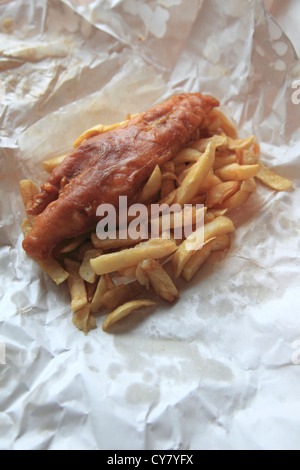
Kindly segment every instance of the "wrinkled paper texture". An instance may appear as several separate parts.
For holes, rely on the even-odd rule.
[[[260,1],[242,0],[219,1],[215,0],[85,0],[22,0],[0,4],[0,192],[0,239],[1,297],[0,340],[2,355],[0,362],[0,449],[248,449],[299,448],[299,424],[300,408],[298,388],[300,353],[299,285],[299,241],[300,105],[293,103],[296,91],[292,86],[300,77],[300,67],[293,46],[278,26],[264,10]],[[237,125],[241,138],[254,133],[261,144],[263,162],[294,181],[294,191],[287,193],[276,193],[260,185],[258,191],[244,207],[232,215],[237,228],[227,257],[218,256],[207,264],[190,285],[181,282],[181,298],[175,306],[163,305],[155,312],[133,315],[108,334],[102,332],[100,317],[98,327],[86,337],[72,325],[69,294],[66,286],[56,287],[23,251],[20,225],[24,212],[17,181],[29,177],[40,184],[45,178],[42,160],[71,150],[73,141],[86,129],[96,124],[117,122],[130,113],[139,112],[179,91],[212,93],[221,101],[221,108]]]

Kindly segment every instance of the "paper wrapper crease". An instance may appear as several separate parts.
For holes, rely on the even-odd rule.
[[[0,449],[246,449],[299,448],[299,427],[300,405],[298,389],[300,356],[299,277],[299,247],[300,105],[295,104],[293,84],[300,78],[300,67],[293,46],[259,1],[231,0],[224,2],[213,0],[96,0],[92,2],[75,0],[4,1],[0,6],[0,166],[0,241],[1,297],[0,340],[2,355],[0,370]],[[220,100],[222,109],[237,126],[241,137],[255,134],[261,146],[263,162],[294,182],[293,192],[276,193],[261,186],[247,204],[233,215],[237,230],[226,258],[218,256],[204,268],[190,285],[182,284],[180,301],[172,307],[162,305],[155,313],[130,316],[111,334],[102,333],[101,325],[86,337],[72,325],[69,294],[66,286],[57,287],[23,251],[20,224],[25,215],[17,183],[25,177],[40,183],[46,178],[41,161],[71,150],[72,144],[83,131],[99,123],[107,124],[123,120],[128,113],[140,112],[180,91],[210,93]]]

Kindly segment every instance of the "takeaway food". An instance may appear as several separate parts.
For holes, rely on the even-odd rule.
[[[97,325],[96,316],[108,312],[102,327],[106,331],[132,312],[156,307],[157,302],[146,298],[150,294],[164,301],[173,302],[180,296],[176,283],[179,276],[190,282],[213,252],[230,249],[230,235],[236,230],[229,214],[248,201],[257,188],[257,179],[277,191],[290,190],[292,183],[269,170],[260,162],[260,148],[254,136],[238,140],[237,131],[224,114],[215,108],[219,104],[214,98],[197,94],[182,94],[146,112],[113,126],[97,126],[83,134],[74,144],[75,150],[72,154],[59,157],[44,162],[44,166],[51,175],[40,191],[34,182],[27,180],[20,182],[20,188],[27,214],[22,223],[24,246],[28,254],[37,259],[42,269],[58,284],[68,281],[74,325],[86,334]],[[156,203],[170,208],[175,203],[179,208],[179,212],[169,215],[169,236],[166,237],[165,224],[168,214],[162,214],[156,219],[158,232],[153,239],[149,231],[147,237],[122,237],[120,229],[114,238],[99,239],[95,231],[97,219],[94,213],[97,205],[106,201],[115,204],[119,195],[128,195],[131,204],[144,204],[146,225],[150,223],[151,207]],[[186,210],[193,229],[191,233],[181,232],[181,236],[176,237],[176,230],[184,227]],[[203,224],[198,228],[196,223],[198,214],[202,214]],[[133,220],[129,216],[127,224]]]

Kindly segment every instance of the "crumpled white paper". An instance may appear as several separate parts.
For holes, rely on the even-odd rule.
[[[298,383],[300,356],[299,277],[299,247],[300,214],[299,203],[300,105],[293,104],[296,90],[292,86],[300,77],[300,66],[292,46],[277,24],[265,12],[260,1],[232,0],[221,2],[214,0],[96,0],[92,2],[75,0],[18,0],[0,4],[0,195],[0,253],[1,281],[0,350],[5,357],[0,358],[0,449],[277,449],[300,449],[298,436],[300,409]],[[45,177],[41,164],[44,159],[69,150],[80,133],[98,123],[116,122],[130,113],[139,112],[178,91],[211,93],[221,101],[222,108],[238,126],[241,137],[254,133],[262,147],[263,162],[294,181],[294,191],[287,193],[275,193],[261,186],[248,204],[233,215],[237,229],[230,252],[225,258],[218,256],[204,268],[190,286],[182,282],[180,301],[174,306],[164,305],[152,315],[132,316],[116,329],[115,335],[102,333],[101,326],[86,337],[72,326],[68,292],[66,286],[56,287],[22,251],[20,225],[24,213],[17,183],[21,178],[31,178],[40,183]]]

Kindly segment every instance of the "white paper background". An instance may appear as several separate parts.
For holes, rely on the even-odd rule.
[[[299,201],[300,107],[292,104],[292,82],[300,79],[300,66],[291,43],[263,9],[260,1],[230,0],[225,3],[214,0],[123,0],[64,0],[18,0],[0,5],[0,19],[14,17],[13,31],[8,34],[2,24],[0,35],[0,179],[0,242],[1,296],[0,339],[6,346],[6,365],[0,365],[0,449],[255,449],[300,448],[298,438],[300,407],[298,390],[300,346],[299,291],[299,241],[300,219]],[[242,137],[254,132],[261,143],[264,161],[295,182],[294,192],[276,194],[261,186],[249,204],[232,215],[238,229],[228,256],[207,265],[190,286],[181,285],[181,299],[175,307],[163,306],[153,314],[130,317],[115,329],[115,334],[104,334],[100,327],[85,337],[72,326],[67,287],[55,287],[22,251],[19,225],[24,214],[18,190],[18,180],[25,177],[41,182],[45,175],[41,169],[41,160],[68,150],[78,134],[96,123],[117,121],[130,112],[140,111],[180,90],[212,93],[220,99],[223,109],[236,123]]]

